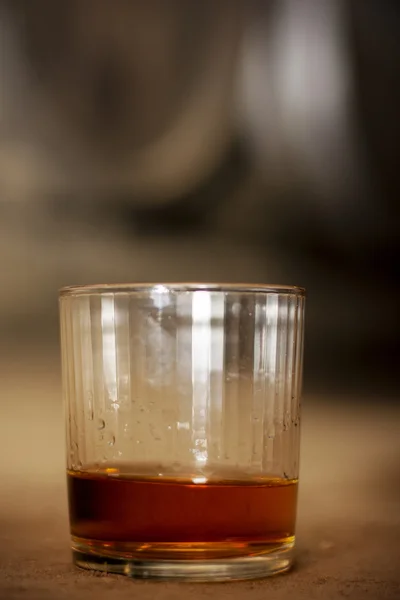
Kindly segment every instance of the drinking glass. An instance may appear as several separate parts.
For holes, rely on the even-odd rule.
[[[64,288],[60,293],[63,384],[66,418],[68,496],[73,560],[80,567],[125,574],[133,577],[196,580],[225,580],[255,578],[288,570],[293,561],[299,464],[300,406],[304,319],[304,289],[290,286],[180,283],[172,284],[93,285]]]

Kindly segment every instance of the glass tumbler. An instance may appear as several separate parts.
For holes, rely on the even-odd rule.
[[[172,284],[93,285],[64,288],[60,293],[63,382],[66,414],[67,470],[71,539],[74,563],[80,567],[124,574],[134,577],[195,580],[225,580],[255,578],[286,571],[293,561],[299,464],[300,408],[304,319],[304,289],[288,286],[180,283]]]

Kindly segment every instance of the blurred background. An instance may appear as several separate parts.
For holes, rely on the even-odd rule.
[[[21,377],[39,362],[58,378],[58,287],[82,283],[191,280],[301,284],[308,290],[305,391],[396,397],[399,350],[398,287],[399,227],[400,167],[398,159],[400,88],[400,13],[396,0],[201,0],[68,0],[0,0],[0,370],[14,369]]]

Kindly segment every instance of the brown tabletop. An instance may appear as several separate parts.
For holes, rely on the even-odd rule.
[[[22,599],[107,599],[120,600],[136,598],[165,600],[205,598],[291,599],[308,600],[319,598],[327,600],[345,597],[363,600],[400,598],[400,438],[399,434],[400,408],[383,400],[370,402],[352,398],[305,398],[303,418],[302,461],[297,535],[298,539],[297,566],[289,574],[259,581],[216,584],[194,584],[135,581],[122,577],[80,571],[72,566],[68,544],[68,530],[64,467],[64,438],[58,369],[51,367],[51,361],[39,361],[34,364],[21,361],[1,365],[0,442],[2,473],[0,491],[0,598],[5,600]]]

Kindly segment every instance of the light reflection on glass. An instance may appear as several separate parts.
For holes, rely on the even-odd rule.
[[[211,294],[207,291],[198,291],[193,294],[192,301],[192,426],[195,458],[197,462],[203,465],[207,463],[208,454],[207,449],[207,438],[206,434],[207,422],[207,408],[210,392],[211,334]]]
[[[102,346],[103,360],[104,380],[109,399],[109,402],[117,403],[117,361],[116,344],[115,321],[115,317],[114,296],[101,296],[101,319],[103,348]]]

